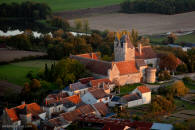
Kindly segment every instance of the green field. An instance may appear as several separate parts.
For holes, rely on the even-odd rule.
[[[125,85],[120,87],[120,92],[119,96],[122,96],[127,94],[134,90],[137,86],[141,86],[143,84],[139,83],[134,83],[136,84],[131,84]]]
[[[46,3],[50,6],[53,12],[63,11],[68,10],[73,10],[82,9],[98,7],[106,6],[110,5],[119,4],[125,0],[28,0],[29,1],[37,2]],[[15,2],[19,3],[21,2],[28,1],[26,0],[0,0],[0,3],[8,3]]]
[[[182,36],[178,36],[176,40],[176,43],[184,42],[191,43],[195,43],[195,31],[194,33]],[[163,41],[163,40],[167,40],[167,37],[165,36],[159,36],[153,35],[155,36],[149,36],[151,42],[152,41],[154,44],[155,42],[159,43]]]
[[[26,76],[29,71],[34,71],[32,72],[37,73],[42,70],[43,70],[46,63],[47,63],[49,67],[52,63],[52,61],[50,60],[35,60],[31,61],[26,61],[14,63],[9,64],[5,65],[1,65],[0,68],[0,80],[7,80],[9,82],[19,85],[23,86],[26,81],[28,81],[28,78],[27,80]]]
[[[188,110],[194,110],[195,109],[195,105],[187,102],[186,101],[182,101],[178,99],[175,99],[174,101],[177,107],[182,107],[184,104],[185,109]]]

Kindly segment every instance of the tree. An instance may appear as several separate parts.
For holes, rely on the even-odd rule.
[[[58,84],[62,84],[66,86],[67,85],[71,83],[72,83],[80,78],[82,78],[88,76],[89,76],[89,74],[86,70],[84,66],[79,62],[76,60],[71,59],[67,58],[69,59],[64,59],[59,61],[56,65],[55,70],[55,75],[56,81]]]
[[[40,81],[36,79],[32,79],[30,83],[31,90],[32,89],[36,89],[41,87]]]
[[[130,36],[131,41],[135,47],[136,45],[137,47],[138,36],[138,32],[134,29],[132,29]]]
[[[53,16],[50,22],[50,24],[58,29],[61,29],[65,31],[69,30],[70,26],[67,20],[60,18],[62,17],[57,16]]]
[[[165,71],[160,72],[158,75],[158,79],[159,81],[170,80],[171,78],[170,72],[165,70]]]
[[[152,99],[151,106],[152,112],[172,112],[175,108],[175,104],[169,100],[168,101],[165,97],[158,95],[157,95]]]
[[[82,21],[80,19],[76,19],[74,22],[75,26],[75,29],[80,32],[82,31]]]
[[[187,65],[189,69],[190,72],[194,72],[195,68],[194,70],[195,64],[195,48],[193,48],[187,51],[188,58],[188,61]]]
[[[174,57],[176,56],[171,53],[170,53],[167,55],[163,56],[160,60],[160,61],[159,65],[161,69],[165,69],[166,70],[167,69],[171,71],[175,71],[178,65],[178,61],[176,57]]]
[[[58,30],[53,33],[54,37],[60,38],[64,35],[64,31],[61,29]]]
[[[85,31],[86,35],[90,29],[89,26],[88,20],[86,19],[84,20],[83,21],[83,30]]]
[[[172,85],[170,89],[171,93],[175,96],[184,96],[188,93],[189,89],[186,87],[182,81],[178,81],[176,82]]]
[[[177,37],[174,33],[170,33],[167,38],[168,38],[168,43],[172,44],[176,42],[174,41],[178,38]]]

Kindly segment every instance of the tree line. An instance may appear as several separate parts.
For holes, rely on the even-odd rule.
[[[137,1],[131,0],[126,0],[125,2],[121,3],[121,8],[122,12],[129,13],[136,13],[140,12],[144,13],[148,12],[151,13],[170,14],[168,15],[173,14],[188,12],[193,11],[195,10],[195,0],[135,0]]]
[[[0,17],[5,18],[16,18],[33,19],[35,20],[40,19],[46,19],[47,16],[51,14],[51,10],[49,6],[48,5],[43,3],[38,3],[32,2],[26,1],[28,2],[17,3],[5,4],[7,3],[0,4]]]

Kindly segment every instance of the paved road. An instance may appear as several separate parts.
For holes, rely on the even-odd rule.
[[[193,78],[191,79],[195,80],[195,73],[187,73],[185,74],[175,75],[174,77],[180,80],[185,77],[187,76],[188,77]]]

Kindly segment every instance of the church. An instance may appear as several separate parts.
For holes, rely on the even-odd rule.
[[[97,53],[91,53],[76,55],[70,55],[70,58],[75,59],[79,61],[91,72],[92,72],[94,77],[97,78],[106,78],[117,85],[121,85],[137,83],[144,82],[150,83],[154,83],[156,80],[156,69],[158,65],[158,61],[157,54],[152,50],[151,46],[142,46],[141,42],[138,46],[139,47],[134,47],[134,46],[131,42],[129,35],[125,34],[120,37],[115,36],[114,45],[114,61],[110,62],[101,60]]]

